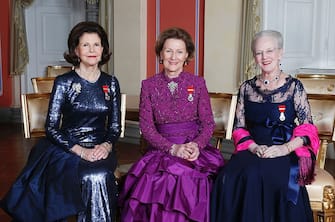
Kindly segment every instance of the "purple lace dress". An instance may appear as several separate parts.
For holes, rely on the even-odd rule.
[[[213,118],[208,93],[204,79],[188,73],[183,72],[177,78],[169,79],[162,73],[157,74],[153,77],[142,82],[140,109],[140,127],[144,137],[149,143],[148,152],[130,169],[120,196],[120,202],[122,209],[121,221],[202,221],[209,221],[209,200],[213,178],[223,164],[223,159],[219,151],[213,147],[209,143],[215,124]],[[174,143],[185,143],[191,141],[196,142],[201,150],[198,160],[192,162],[170,155],[168,151]],[[177,83],[177,87],[168,88],[168,84],[172,82],[171,86]]]

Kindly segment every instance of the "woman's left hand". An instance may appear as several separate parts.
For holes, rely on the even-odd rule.
[[[264,158],[274,158],[287,155],[288,154],[288,150],[285,145],[274,145],[270,146],[268,149],[267,148],[264,152],[262,156]]]
[[[92,154],[89,158],[90,158],[95,161],[107,158],[112,148],[112,145],[106,142],[103,143],[98,145],[97,144],[94,148]]]
[[[190,155],[189,156],[187,159],[189,161],[193,161],[197,160],[200,153],[200,151],[197,143],[191,142],[188,143],[184,145],[186,145],[186,148]]]

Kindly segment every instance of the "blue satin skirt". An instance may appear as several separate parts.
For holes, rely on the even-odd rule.
[[[211,222],[223,221],[228,222],[247,222],[251,221],[264,222],[313,222],[313,216],[309,201],[308,194],[304,186],[300,186],[298,193],[296,204],[288,200],[288,188],[291,160],[290,156],[286,156],[270,159],[260,158],[247,150],[233,155],[231,159],[223,168],[216,179],[211,195]]]
[[[117,189],[115,182],[114,173],[117,164],[115,153],[111,153],[107,159],[92,163],[81,159],[75,154],[69,153],[56,146],[46,139],[41,139],[31,151],[26,165],[8,192],[0,202],[0,206],[12,217],[14,221],[28,221],[41,222],[58,221],[74,215],[78,215],[78,221],[114,221],[116,209]]]

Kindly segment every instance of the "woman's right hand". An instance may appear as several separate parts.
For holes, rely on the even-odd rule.
[[[109,153],[105,148],[102,148],[102,145],[97,145],[93,148],[89,148],[91,149],[85,148],[83,148],[83,156],[82,154],[81,158],[87,161],[94,162],[102,159],[106,159],[108,157]]]
[[[263,155],[264,158],[274,158],[282,156],[285,156],[289,154],[290,152],[289,148],[284,144],[280,145],[273,145],[269,147],[270,148],[266,150]]]
[[[197,159],[199,155],[200,152],[199,151],[198,145],[195,143],[188,143],[186,144],[175,144],[171,147],[170,154],[174,156],[181,157],[179,158],[186,159],[192,161]]]
[[[185,158],[187,157],[187,152],[186,152],[184,144],[174,144],[171,148],[170,153],[171,155],[179,157],[184,159]]]
[[[87,161],[94,162],[98,160],[93,154],[94,154],[94,149],[91,149],[85,148],[77,144],[70,149],[70,150],[77,155],[82,159],[86,160]]]
[[[200,154],[200,150],[198,144],[194,142],[190,142],[184,145],[186,145],[187,152],[189,153],[189,157],[186,159],[189,161],[193,161],[197,160]]]
[[[265,152],[268,148],[268,146],[264,145],[259,145],[255,143],[254,143],[250,145],[248,149],[251,153],[255,154],[259,157],[263,157],[263,156]]]

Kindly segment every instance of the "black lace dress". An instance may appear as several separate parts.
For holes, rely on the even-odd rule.
[[[289,177],[295,174],[291,172],[298,164],[298,159],[293,151],[290,155],[273,158],[261,158],[247,150],[234,153],[231,159],[224,167],[217,178],[215,184],[212,194],[211,207],[211,221],[240,222],[247,222],[251,221],[264,222],[304,222],[313,221],[312,212],[309,203],[308,195],[305,186],[299,186],[294,178]],[[293,130],[296,126],[295,120],[301,124],[306,123],[312,123],[311,115],[309,106],[303,86],[300,81],[289,76],[281,87],[271,91],[262,90],[256,84],[256,77],[245,82],[240,88],[234,129],[241,128],[247,129],[256,144],[267,145],[282,144],[287,142],[291,139]],[[291,189],[293,186],[296,190],[292,194]],[[284,112],[280,109],[284,106]],[[284,118],[280,116],[284,114]]]

